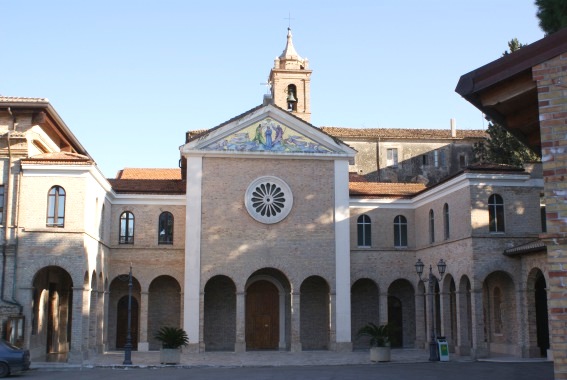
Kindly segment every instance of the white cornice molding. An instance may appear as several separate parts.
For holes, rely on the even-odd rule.
[[[373,208],[396,209],[416,209],[426,204],[445,197],[464,188],[475,186],[480,187],[490,186],[493,187],[520,187],[539,188],[543,189],[544,184],[543,179],[536,179],[530,178],[529,174],[508,174],[464,173],[421,193],[410,199],[405,198],[401,199],[387,198],[351,198],[349,203],[351,208]]]
[[[186,194],[177,194],[173,195],[163,194],[115,194],[112,203],[116,205],[161,205],[182,206],[186,205]]]

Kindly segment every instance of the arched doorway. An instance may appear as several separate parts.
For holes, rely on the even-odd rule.
[[[379,325],[379,292],[378,287],[374,281],[364,278],[356,281],[351,288],[351,333],[354,349],[368,349],[370,337],[363,337],[357,338],[358,331],[369,322]]]
[[[204,303],[204,337],[205,349],[208,351],[232,351],[235,349],[236,333],[236,288],[234,282],[227,276],[219,275],[208,280],[205,286]]]
[[[518,336],[516,332],[518,324],[516,309],[516,297],[515,286],[512,277],[507,273],[503,271],[495,271],[488,275],[483,283],[483,298],[484,316],[486,336],[490,352],[500,354],[508,354],[514,351],[518,344]]]
[[[124,349],[127,342],[128,322],[128,302],[129,296],[125,295],[118,302],[117,310],[116,333],[116,349]],[[138,324],[139,309],[137,300],[132,296],[131,307],[131,342],[133,350],[137,350],[139,325]]]
[[[278,349],[280,324],[279,316],[280,312],[279,292],[277,287],[271,282],[267,280],[258,280],[253,283],[247,288],[246,297],[246,342],[248,350],[255,350]]]
[[[181,287],[176,279],[167,275],[163,275],[154,279],[149,286],[148,303],[148,341],[150,350],[159,350],[162,344],[154,338],[161,327],[167,326],[174,327],[181,327]]]
[[[326,281],[322,278],[318,276],[311,276],[304,280],[300,288],[301,297],[300,304],[300,331],[302,350],[325,350],[329,348],[330,326],[330,290]]]
[[[396,333],[396,339],[402,341],[394,342],[396,347],[413,347],[415,343],[416,335],[415,306],[415,291],[411,283],[404,279],[399,279],[392,282],[388,289],[388,322],[394,325]]]
[[[126,342],[128,314],[128,300],[129,296],[128,281],[128,274],[124,274],[114,278],[109,287],[109,294],[108,337],[109,349],[123,349]],[[139,283],[133,276],[131,295],[132,295],[131,310],[131,328],[132,348],[137,351],[137,344],[139,341],[139,324],[141,288]]]
[[[30,351],[39,352],[43,351],[52,360],[66,360],[66,356],[71,348],[72,314],[73,294],[72,290],[73,284],[70,274],[62,268],[54,266],[49,266],[38,271],[34,277],[33,284],[32,325]],[[32,358],[41,358],[45,360],[41,355]]]
[[[403,313],[402,304],[401,300],[397,297],[393,296],[388,296],[388,320],[390,325],[394,326],[391,333],[391,347],[402,347],[403,343]]]

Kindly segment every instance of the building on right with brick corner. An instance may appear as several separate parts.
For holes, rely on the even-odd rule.
[[[540,236],[547,247],[549,278],[548,293],[550,338],[554,361],[555,379],[567,379],[567,336],[565,332],[567,328],[567,245],[567,182],[565,177],[567,173],[567,27],[509,55],[503,57],[462,76],[456,88],[457,92],[492,119],[500,124],[523,141],[536,152],[541,152],[543,165],[544,190],[546,209],[547,231]]]

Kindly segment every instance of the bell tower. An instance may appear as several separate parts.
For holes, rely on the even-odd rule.
[[[312,71],[308,69],[308,60],[300,57],[293,46],[291,29],[288,28],[286,47],[280,56],[274,59],[274,67],[270,70],[269,81],[271,88],[271,93],[274,104],[290,112],[308,122],[310,122],[311,113],[310,108],[310,78]]]

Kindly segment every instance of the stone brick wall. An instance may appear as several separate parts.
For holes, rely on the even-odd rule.
[[[551,344],[553,350],[556,379],[567,379],[567,351],[566,347],[567,339],[564,332],[567,327],[567,296],[565,296],[565,283],[567,283],[567,271],[565,267],[567,260],[567,200],[565,175],[567,171],[567,152],[565,135],[567,120],[567,98],[565,94],[565,83],[567,83],[567,72],[564,67],[567,60],[567,54],[562,54],[532,68],[533,78],[537,83],[540,127],[545,188],[547,227],[548,234],[544,236],[548,249],[549,281],[550,290],[549,295],[550,326]]]
[[[202,288],[208,279],[217,274],[227,275],[235,282],[238,292],[243,291],[247,280],[253,272],[263,268],[274,268],[280,270],[288,279],[296,291],[304,279],[312,275],[318,275],[325,279],[333,290],[335,275],[334,209],[334,167],[332,161],[307,160],[272,160],[205,158],[203,162],[202,235],[201,252]],[[257,178],[266,175],[277,176],[289,185],[293,194],[293,207],[289,215],[281,222],[274,224],[262,224],[253,219],[245,209],[244,196],[248,185]]]

